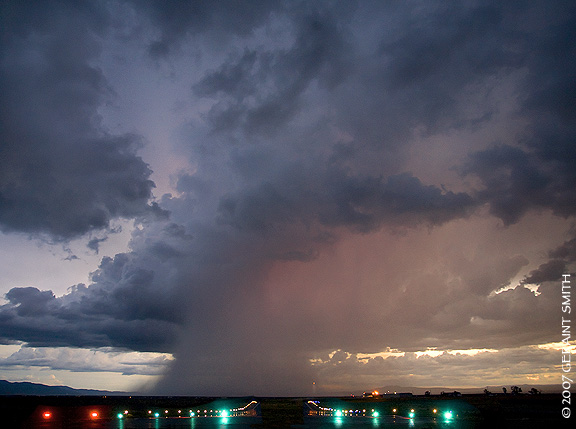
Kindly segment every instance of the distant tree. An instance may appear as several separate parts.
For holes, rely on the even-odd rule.
[[[491,393],[488,389],[484,389],[484,394],[487,395],[491,395]]]
[[[506,387],[502,387],[503,393],[506,394],[507,392],[507,388]]]
[[[518,394],[522,392],[522,389],[520,387],[516,386],[511,386],[511,390],[512,394]]]
[[[425,396],[430,396],[431,394],[432,393],[428,390],[429,391],[425,391]]]
[[[534,395],[539,394],[542,392],[537,389],[533,387],[533,388],[530,389],[529,393]]]

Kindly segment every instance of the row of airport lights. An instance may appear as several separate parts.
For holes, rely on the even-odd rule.
[[[252,401],[243,407],[226,410],[227,409],[217,410],[202,410],[196,410],[196,412],[190,409],[189,412],[189,417],[221,417],[225,418],[231,416],[231,414],[238,412],[242,412],[252,405],[257,403],[256,401]],[[129,416],[129,410],[125,410],[117,414],[117,419],[123,419]],[[44,411],[42,415],[45,420],[51,420],[54,414],[50,411]],[[148,410],[148,414],[150,417],[159,418],[162,414],[156,411]],[[88,416],[92,419],[98,419],[100,416],[97,411],[90,411]],[[168,418],[169,410],[164,410],[164,416]],[[178,410],[178,417],[182,417],[182,410]]]
[[[235,411],[238,409],[222,410],[196,410],[196,412],[192,410],[188,411],[190,417],[229,417],[233,411]],[[148,410],[148,415],[151,417],[158,418],[163,415],[159,411],[153,412],[152,410]],[[124,418],[129,414],[128,410],[125,410],[124,413],[118,413],[116,418],[120,419]],[[164,410],[163,417],[169,417],[169,410]],[[182,417],[182,410],[178,410],[178,417]]]
[[[221,417],[226,418],[232,415],[237,412],[242,412],[252,405],[257,403],[257,401],[252,401],[243,407],[235,408],[227,410],[225,409],[219,410],[205,409],[203,410],[197,409],[195,413],[191,408],[188,412],[189,412],[189,417]],[[148,410],[148,415],[151,417],[158,418],[162,415],[158,412],[153,412],[152,410]],[[126,417],[129,413],[129,411],[125,409],[124,413],[118,413],[117,416],[118,419],[122,419]],[[169,410],[164,410],[164,416],[168,418]],[[181,417],[182,413],[182,410],[178,410],[178,417]]]
[[[366,409],[361,410],[335,410],[330,408],[318,407],[323,411],[335,412],[336,417],[347,416],[353,416],[363,414],[361,415],[366,415]],[[453,412],[450,410],[448,410],[443,413],[443,417],[447,420],[452,420],[454,416]],[[409,411],[408,416],[411,419],[415,418],[416,414],[414,408]],[[372,408],[371,413],[372,417],[379,417],[380,413],[376,410]],[[395,407],[392,410],[393,415],[396,415],[398,411]],[[432,411],[434,415],[438,415],[438,409],[433,409]]]

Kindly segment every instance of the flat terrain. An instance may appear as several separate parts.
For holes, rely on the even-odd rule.
[[[262,428],[275,428],[360,427],[368,424],[373,427],[396,426],[408,426],[409,421],[408,414],[413,409],[415,414],[413,425],[417,427],[446,427],[459,428],[504,427],[524,427],[532,428],[569,427],[570,420],[561,417],[562,404],[560,394],[522,395],[464,395],[460,397],[418,396],[399,398],[314,398],[321,406],[335,410],[367,410],[362,418],[345,415],[341,417],[308,415],[309,409],[306,404],[309,398],[217,398],[195,397],[170,397],[64,396],[5,396],[0,398],[1,427],[14,428],[64,428],[68,427],[113,428],[147,427],[130,423],[149,419],[148,411],[160,412],[160,421],[149,427],[181,427],[179,421],[190,426],[189,411],[193,409],[215,413],[218,407],[227,409],[242,406],[256,400],[259,404],[256,410],[257,418],[252,419],[247,427]],[[439,415],[447,410],[452,410],[455,419],[447,423]],[[53,419],[50,423],[41,418],[46,409],[53,413]],[[117,413],[128,411],[122,423],[118,422]],[[380,420],[373,419],[372,410],[378,411]],[[93,412],[98,412],[98,418],[91,420],[88,416]],[[234,417],[227,425],[235,426]],[[217,419],[213,419],[216,428]]]

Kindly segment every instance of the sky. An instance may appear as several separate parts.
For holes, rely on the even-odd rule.
[[[561,383],[561,274],[575,273],[576,261],[576,9],[572,1],[245,1],[6,1],[0,4],[0,379],[171,395],[280,395],[347,394],[389,385],[474,387]]]

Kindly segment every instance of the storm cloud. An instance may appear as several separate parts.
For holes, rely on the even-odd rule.
[[[106,32],[111,17],[97,3],[67,7],[67,2],[47,2],[28,4],[5,2],[2,6],[3,31],[1,68],[2,116],[0,171],[0,227],[4,230],[46,235],[57,240],[63,240],[108,227],[112,219],[145,216],[159,211],[148,204],[154,184],[149,178],[151,169],[136,153],[142,141],[137,135],[112,135],[101,123],[98,108],[113,98],[113,92],[101,70],[93,64],[101,50],[99,40]]]
[[[41,5],[4,4],[3,17],[9,29],[2,42],[2,140],[0,164],[0,225],[3,231],[45,235],[55,241],[83,239],[90,250],[98,251],[114,221],[127,218],[135,223],[127,250],[103,257],[86,282],[73,286],[62,297],[30,285],[6,286],[6,303],[0,307],[0,339],[7,343],[22,341],[29,347],[65,347],[171,353],[175,358],[153,392],[171,394],[239,395],[254,394],[299,395],[310,391],[313,379],[324,393],[346,390],[337,377],[363,376],[366,383],[398,371],[398,383],[409,382],[408,366],[418,365],[418,381],[429,382],[422,374],[439,365],[438,376],[450,381],[450,366],[494,367],[496,355],[518,363],[518,351],[528,351],[535,371],[544,374],[551,354],[538,348],[557,336],[558,276],[574,268],[574,240],[569,240],[576,202],[574,103],[574,7],[566,1],[523,4],[418,2],[396,4],[334,2],[168,2],[90,3],[85,8],[54,1],[50,14],[39,14]],[[164,195],[154,195],[153,174],[172,186]],[[449,350],[498,349],[457,359]],[[404,357],[378,358],[374,354],[399,349]],[[430,349],[444,353],[434,358],[412,354]],[[149,156],[161,152],[166,163]],[[539,284],[537,293],[523,286]]]

